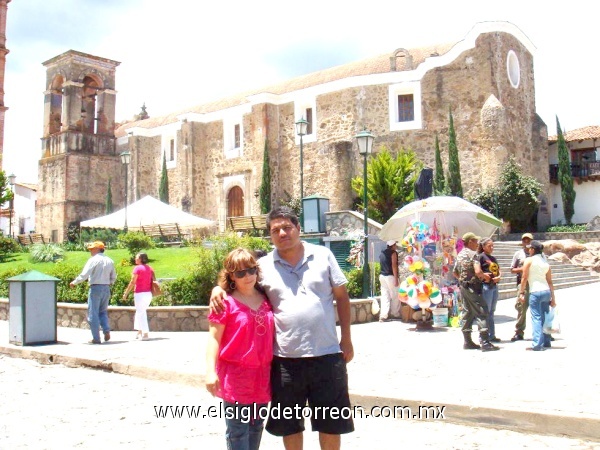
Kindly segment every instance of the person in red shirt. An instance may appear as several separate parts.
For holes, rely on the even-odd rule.
[[[136,310],[134,321],[134,330],[137,330],[136,339],[148,340],[149,336],[149,328],[147,316],[147,311],[152,299],[152,283],[155,278],[154,270],[148,264],[149,260],[146,253],[138,253],[135,257],[136,267],[133,269],[132,278],[123,295],[123,300],[127,300],[129,293],[134,289],[134,303]]]
[[[205,380],[206,388],[210,393],[223,399],[226,423],[227,448],[258,450],[265,420],[268,414],[267,404],[271,399],[270,378],[271,364],[273,357],[274,323],[271,305],[257,284],[260,274],[256,259],[252,253],[239,247],[228,254],[224,262],[224,267],[219,276],[219,285],[227,294],[224,300],[224,309],[219,313],[211,312],[208,317],[209,323],[209,338],[207,346],[206,362],[207,370]]]

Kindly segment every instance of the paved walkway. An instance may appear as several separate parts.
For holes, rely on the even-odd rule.
[[[415,331],[415,325],[399,321],[353,325],[352,330],[356,358],[348,365],[351,392],[354,404],[367,408],[373,406],[410,406],[415,410],[420,406],[445,406],[444,418],[449,421],[510,428],[515,430],[564,435],[600,441],[600,379],[597,368],[598,351],[595,334],[600,322],[599,283],[556,291],[561,317],[562,333],[557,335],[552,349],[542,352],[524,351],[531,344],[529,323],[525,341],[511,343],[516,315],[514,299],[500,300],[496,313],[497,336],[503,339],[500,352],[462,351],[462,335],[457,328],[435,328],[430,331]],[[152,333],[149,341],[134,341],[134,332],[113,332],[111,341],[102,345],[89,345],[90,333],[86,330],[58,327],[58,344],[20,347],[9,344],[8,322],[0,320],[0,352],[19,357],[36,359],[42,362],[94,367],[126,374],[202,386],[206,332],[168,332]]]

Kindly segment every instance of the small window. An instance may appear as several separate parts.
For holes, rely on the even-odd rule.
[[[243,156],[243,148],[244,144],[243,139],[244,132],[243,123],[240,117],[235,117],[232,121],[227,118],[223,119],[223,135],[224,155],[226,159],[237,158]]]
[[[235,124],[234,129],[234,148],[238,149],[239,148],[240,148],[241,143],[240,126],[239,124]]]
[[[174,161],[175,159],[175,140],[171,138],[170,143],[169,152],[169,156],[168,160],[170,161]]]
[[[306,111],[306,121],[308,122],[307,126],[307,130],[306,134],[308,135],[312,135],[313,133],[313,109],[311,108],[307,108]]]
[[[396,131],[417,130],[422,128],[421,86],[419,81],[413,82],[405,82],[389,85],[388,107],[389,109],[389,126],[390,131]]]
[[[414,98],[412,94],[408,94],[406,95],[398,95],[398,122],[409,122],[414,120]]]

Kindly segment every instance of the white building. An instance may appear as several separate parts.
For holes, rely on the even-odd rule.
[[[563,133],[570,153],[571,169],[574,181],[574,187],[576,194],[572,223],[577,224],[587,223],[596,216],[600,216],[600,183],[595,182],[600,180],[600,126],[590,126]],[[549,142],[550,186],[549,207],[551,214],[551,224],[566,224],[563,208],[560,185],[558,181],[558,151],[557,136],[550,136]]]
[[[4,204],[0,213],[0,229],[3,235],[7,236],[9,235],[16,236],[19,234],[27,234],[35,231],[35,209],[37,190],[37,185],[26,183],[15,183],[13,187],[14,191],[14,197],[12,211],[9,202]]]

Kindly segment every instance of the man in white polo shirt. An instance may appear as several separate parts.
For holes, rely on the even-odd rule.
[[[328,248],[300,241],[300,225],[297,217],[287,206],[270,211],[266,222],[275,250],[259,260],[262,276],[260,283],[272,305],[275,324],[275,340],[271,379],[272,398],[271,410],[302,411],[307,402],[313,413],[311,419],[312,429],[319,432],[319,440],[322,450],[339,449],[341,441],[340,435],[354,431],[353,421],[349,414],[350,406],[346,365],[353,357],[353,347],[350,331],[350,301],[346,286],[347,281],[334,256]],[[285,448],[289,450],[303,449],[304,420],[295,413],[290,417],[270,415],[266,428],[271,434],[283,437]],[[220,288],[214,288],[211,298],[211,307],[219,309]],[[336,302],[342,339],[337,338],[334,302]]]

